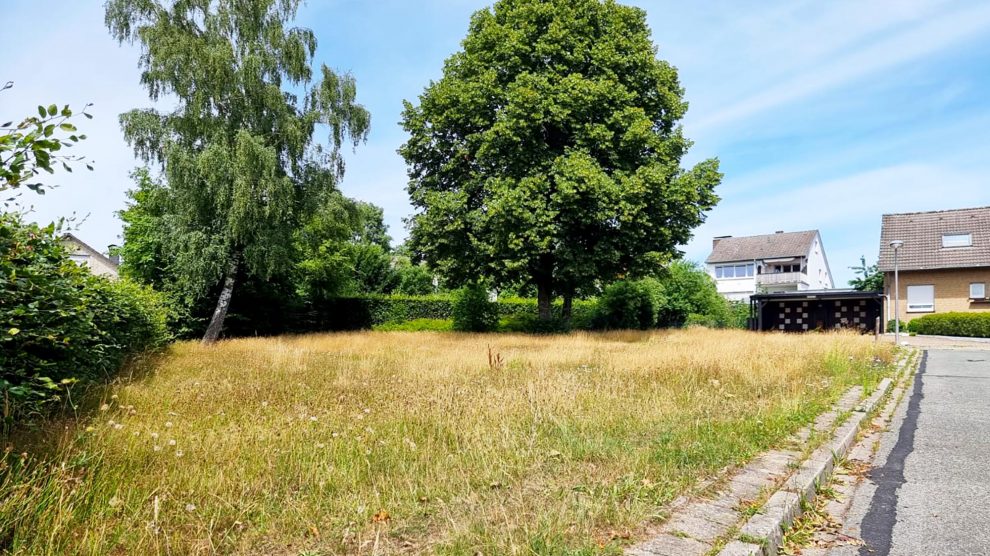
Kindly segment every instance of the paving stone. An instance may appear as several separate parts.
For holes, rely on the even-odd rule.
[[[790,465],[799,459],[800,453],[793,451],[773,451],[762,455],[751,461],[744,469],[747,470],[756,470],[768,474],[778,476],[787,475],[791,470]]]
[[[784,491],[777,491],[768,501],[764,507],[764,515],[770,516],[779,520],[783,529],[787,529],[793,522],[795,518],[801,514],[801,502],[800,497],[793,493]]]
[[[736,540],[728,543],[718,554],[718,556],[762,556],[763,554],[762,548],[758,545],[744,542]]]
[[[692,539],[669,535],[661,535],[646,542],[626,550],[625,555],[630,556],[703,556],[713,547],[708,544]]]
[[[724,535],[734,525],[740,520],[741,515],[736,511],[710,503],[696,503],[677,513],[663,526],[662,530],[667,533],[683,533],[694,539],[709,542],[713,542]]]

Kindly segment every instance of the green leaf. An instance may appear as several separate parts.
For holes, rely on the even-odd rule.
[[[47,117],[47,113],[44,107],[39,105],[38,107],[38,111],[39,115],[43,118]]]
[[[47,110],[49,116],[54,116],[58,113],[58,109],[56,105],[54,104],[50,104]]]
[[[59,126],[61,130],[66,131],[73,132],[71,131],[76,131],[76,127],[70,123],[65,122],[67,123],[63,123]]]
[[[11,336],[15,336],[20,333],[20,329],[16,328],[17,327],[13,327],[8,330],[8,334]]]

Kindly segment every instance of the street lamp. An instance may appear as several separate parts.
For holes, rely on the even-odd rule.
[[[895,345],[900,345],[899,334],[900,330],[899,323],[899,280],[898,257],[898,250],[903,246],[904,242],[901,240],[891,240],[889,246],[894,250],[894,270],[895,308],[894,312],[895,322]]]

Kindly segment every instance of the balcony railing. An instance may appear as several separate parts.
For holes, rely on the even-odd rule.
[[[808,283],[808,279],[807,274],[800,272],[785,272],[779,273],[756,274],[756,283],[759,285],[786,285]]]

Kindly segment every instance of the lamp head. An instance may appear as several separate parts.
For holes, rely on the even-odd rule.
[[[896,250],[902,247],[904,243],[902,240],[894,240],[890,241],[889,246],[895,250]]]

